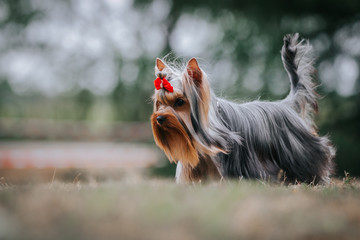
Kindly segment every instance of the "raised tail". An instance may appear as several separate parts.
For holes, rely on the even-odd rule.
[[[316,127],[312,119],[312,115],[318,111],[317,94],[315,91],[316,86],[313,77],[315,69],[313,68],[314,60],[310,53],[312,48],[308,40],[299,40],[299,34],[297,34],[291,35],[289,34],[284,37],[284,44],[281,51],[282,60],[291,82],[291,89],[289,94],[284,101],[289,103],[300,115],[304,119],[306,120],[310,128],[315,131]]]

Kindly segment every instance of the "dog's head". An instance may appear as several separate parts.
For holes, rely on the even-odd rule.
[[[186,65],[184,69],[179,69],[169,66],[160,59],[156,59],[155,74],[157,77],[155,84],[156,89],[153,97],[154,105],[153,113],[151,117],[151,121],[154,138],[156,143],[165,153],[170,161],[181,161],[182,165],[194,167],[199,163],[199,155],[215,155],[222,150],[213,142],[207,137],[207,133],[209,125],[209,114],[211,101],[211,97],[209,84],[205,74],[200,68],[196,59],[192,58]]]

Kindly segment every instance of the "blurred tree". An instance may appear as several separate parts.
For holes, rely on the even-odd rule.
[[[123,104],[126,98],[126,89],[123,82],[119,80],[111,95],[111,99],[112,101],[115,114],[115,116],[114,116],[116,121],[120,121],[123,120],[123,119],[126,114],[125,112],[126,110],[125,106],[122,106],[125,104]]]
[[[88,117],[88,115],[94,102],[95,97],[93,93],[86,89],[82,89],[75,97],[75,99],[77,106],[77,119],[82,120],[86,120]]]
[[[4,79],[0,79],[0,117],[3,116],[4,116],[4,111],[6,106],[11,102],[14,97],[14,93],[13,93],[11,88],[8,82]]]
[[[146,80],[143,80],[148,78],[153,75],[153,59],[150,60],[146,58],[139,58],[136,63],[137,67],[139,68],[139,72],[137,77],[134,81],[129,83],[126,79],[119,78],[116,86],[112,92],[111,97],[115,113],[115,119],[118,121],[148,121],[152,108],[150,106],[152,90],[152,81]]]
[[[23,26],[23,27],[27,25],[35,18],[41,14],[40,10],[33,9],[31,5],[31,1],[17,0],[2,0],[3,8],[6,9],[7,15],[7,17],[1,21],[0,22],[0,28],[5,26],[6,24],[10,23],[17,24]]]

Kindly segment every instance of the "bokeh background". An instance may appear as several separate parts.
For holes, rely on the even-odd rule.
[[[163,154],[157,151],[152,138],[149,120],[152,109],[150,97],[153,91],[154,69],[155,58],[167,55],[184,59],[198,57],[202,68],[208,73],[213,88],[218,95],[235,100],[250,100],[254,99],[277,100],[285,96],[289,90],[289,82],[281,63],[280,54],[284,34],[297,32],[312,43],[317,60],[317,74],[321,84],[318,90],[323,97],[320,101],[320,112],[316,118],[321,134],[328,133],[337,149],[337,175],[342,177],[344,170],[355,176],[360,176],[360,86],[359,82],[360,36],[360,0],[307,0],[292,2],[281,0],[266,1],[262,0],[222,0],[173,1],[159,0],[150,1],[140,0],[65,0],[61,1],[21,0],[1,0],[0,5],[0,162],[3,175],[15,169],[84,167],[97,168],[122,168],[131,169],[151,167],[152,175],[174,176],[174,165],[168,165]]]

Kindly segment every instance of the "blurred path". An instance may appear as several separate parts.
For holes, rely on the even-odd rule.
[[[6,142],[0,144],[0,168],[78,168],[142,168],[155,165],[161,158],[159,151],[154,147],[146,144],[98,142]]]

